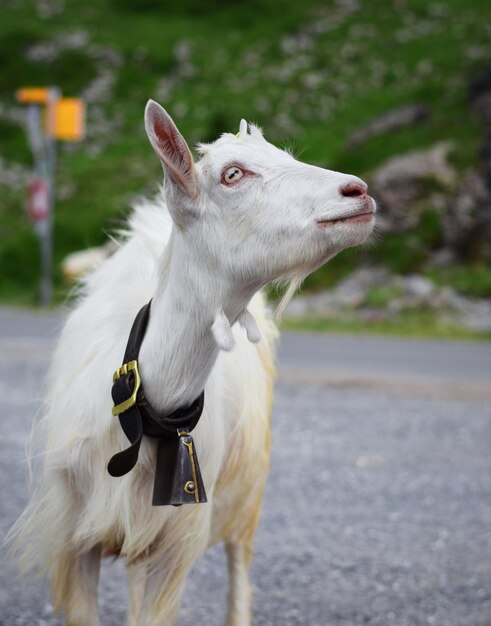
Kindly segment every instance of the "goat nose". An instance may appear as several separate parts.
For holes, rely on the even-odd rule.
[[[340,187],[340,192],[342,196],[348,197],[352,197],[363,196],[367,194],[367,186],[361,183],[356,182],[352,181],[346,184],[345,184]]]

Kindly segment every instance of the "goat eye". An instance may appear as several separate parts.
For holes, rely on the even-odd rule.
[[[244,175],[244,172],[239,168],[234,166],[227,169],[224,174],[222,178],[224,182],[229,184],[234,183],[241,179]]]

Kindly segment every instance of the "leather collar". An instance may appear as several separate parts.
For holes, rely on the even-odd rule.
[[[204,403],[204,391],[189,407],[180,407],[168,415],[161,414],[152,407],[145,395],[138,368],[138,356],[148,323],[151,305],[151,301],[138,312],[131,329],[123,360],[123,364],[115,373],[113,378],[112,397],[114,402],[113,415],[118,415],[121,426],[131,445],[127,448],[117,453],[110,459],[107,468],[110,475],[116,477],[123,476],[134,468],[137,462],[143,435],[159,439],[155,476],[153,504],[157,505],[207,502],[206,495],[201,477],[194,443],[190,434],[197,424],[202,414]]]

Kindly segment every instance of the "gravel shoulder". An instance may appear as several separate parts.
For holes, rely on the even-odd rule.
[[[279,350],[280,374],[273,416],[273,460],[253,562],[254,626],[414,626],[433,624],[440,626],[491,626],[491,405],[486,398],[414,393],[405,388],[382,387],[392,374],[407,382],[413,376],[485,387],[489,354],[478,344],[416,344],[384,339],[385,353],[376,359],[379,349],[372,339],[285,335]],[[37,330],[26,331],[17,317],[17,334],[7,334],[4,316],[0,347],[10,346],[9,350],[0,349],[0,390],[2,394],[0,456],[1,529],[4,533],[22,509],[26,496],[24,447],[33,417],[39,410],[52,335],[57,323],[51,316],[39,320]],[[224,621],[227,580],[225,558],[221,546],[214,547],[192,572],[185,596],[180,626],[217,626]],[[0,626],[62,626],[61,617],[52,617],[45,585],[30,578],[17,581],[11,564],[4,562],[0,572]],[[102,571],[101,606],[104,626],[120,626],[124,620],[126,598],[124,573],[121,563],[106,562]],[[355,371],[352,383],[330,384],[324,372]],[[364,362],[379,386],[361,385]],[[309,373],[319,372],[326,358],[329,365],[314,383],[308,381]],[[287,380],[288,367],[306,378]],[[439,372],[436,361],[441,357],[449,366]],[[462,355],[462,363],[453,363],[453,354]],[[405,373],[403,363],[414,363]],[[322,343],[330,346],[324,357]],[[420,351],[427,346],[427,357]]]

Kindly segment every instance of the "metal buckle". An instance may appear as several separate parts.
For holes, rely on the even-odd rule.
[[[113,376],[113,382],[115,382],[122,376],[132,371],[134,375],[134,388],[130,397],[119,404],[114,406],[112,410],[112,415],[116,416],[124,412],[136,404],[137,393],[141,384],[141,380],[136,359],[124,364],[116,370]]]

